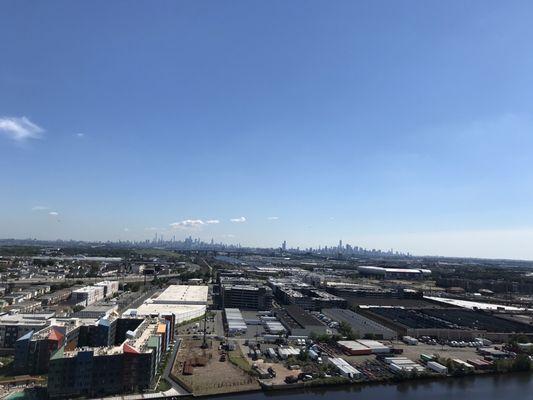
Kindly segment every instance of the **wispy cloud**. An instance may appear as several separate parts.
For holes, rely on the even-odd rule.
[[[231,222],[238,223],[242,223],[246,222],[247,219],[246,218],[242,216],[243,217],[234,218],[230,219]]]
[[[23,116],[24,117],[0,117],[0,132],[6,135],[13,140],[18,142],[22,142],[28,139],[36,139],[41,137],[41,135],[45,130],[29,120],[27,117]]]
[[[205,221],[205,224],[219,224],[220,222],[220,221],[216,219],[211,219],[213,220],[209,220]]]
[[[58,216],[59,214],[59,213],[55,211],[53,211],[49,212],[49,215],[52,216]]]
[[[124,232],[129,232],[129,228],[125,227],[124,230]]]
[[[279,220],[279,217],[275,216],[271,216],[267,218],[268,220],[272,221]]]
[[[86,135],[83,133],[76,133],[75,136],[79,138],[82,138]]]
[[[49,209],[49,207],[40,205],[39,205],[32,207],[31,211],[44,211]]]

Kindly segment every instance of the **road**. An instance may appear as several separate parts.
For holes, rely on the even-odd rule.
[[[76,283],[74,282],[80,281],[84,283],[92,283],[104,280],[118,280],[121,282],[144,282],[144,281],[148,282],[152,281],[155,277],[160,278],[172,278],[179,277],[180,274],[167,274],[163,275],[158,275],[154,276],[150,275],[135,275],[102,277],[68,278],[62,278],[60,279],[39,277],[41,278],[12,278],[7,280],[7,283],[13,283],[29,285],[34,284],[59,284],[65,282]]]
[[[144,293],[140,294],[136,297],[130,302],[126,304],[123,304],[125,303],[119,301],[119,312],[122,312],[128,309],[132,309],[137,308],[146,300],[152,296],[160,290],[160,289],[156,287],[151,289]]]
[[[209,273],[210,275],[208,283],[212,283],[213,271],[213,269],[211,265],[203,258],[199,259],[209,268]]]

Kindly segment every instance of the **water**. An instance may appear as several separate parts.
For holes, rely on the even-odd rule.
[[[425,381],[414,381],[388,385],[357,385],[338,387],[318,388],[302,390],[249,393],[237,395],[219,396],[216,400],[267,400],[351,400],[455,400],[459,399],[478,400],[497,400],[508,399],[512,400],[533,399],[533,375],[529,373],[519,373],[515,374],[482,376]]]

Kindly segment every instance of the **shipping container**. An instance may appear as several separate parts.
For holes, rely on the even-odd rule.
[[[427,364],[427,367],[431,370],[436,372],[440,374],[446,374],[449,372],[448,371],[447,367],[437,362],[433,361],[429,361]]]

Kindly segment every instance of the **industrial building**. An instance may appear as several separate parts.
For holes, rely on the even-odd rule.
[[[379,307],[365,308],[361,307],[358,312],[396,331],[398,335],[415,337],[428,336],[450,339],[471,339],[482,337],[492,340],[506,341],[511,335],[522,334],[533,338],[533,326],[486,312],[458,308],[412,309],[389,307]]]
[[[415,371],[420,373],[425,371],[425,367],[405,357],[385,357],[384,360],[385,363],[388,364],[390,370],[394,373],[400,374],[401,373],[409,373]]]
[[[198,305],[207,305],[208,295],[208,286],[202,285],[170,285],[158,296],[152,301],[157,304],[175,304]]]
[[[228,335],[235,335],[246,332],[247,326],[245,321],[240,310],[236,308],[225,308],[224,311],[225,322]]]
[[[359,313],[346,309],[323,309],[322,313],[333,320],[339,322],[344,322],[350,325],[353,331],[359,334],[360,337],[370,336],[379,339],[392,340],[397,338],[397,333],[393,330]]]
[[[451,306],[464,308],[474,310],[497,311],[509,311],[511,312],[526,311],[526,308],[515,307],[502,304],[498,304],[473,301],[441,297],[423,296],[429,301],[434,302],[441,303],[446,306]]]
[[[275,314],[281,323],[292,336],[308,336],[312,334],[324,334],[328,332],[328,327],[304,309],[296,305],[289,305],[284,308],[275,310]]]
[[[353,341],[355,340],[338,341],[337,343],[347,354],[354,355],[386,354],[391,352],[391,348],[378,341],[372,340],[362,340]]]
[[[136,309],[130,309],[125,311],[123,315],[138,316],[159,316],[172,321],[171,328],[171,332],[174,332],[175,325],[204,315],[206,311],[208,299],[208,286],[190,285],[169,285],[160,295],[155,298],[149,299]]]
[[[276,279],[271,279],[269,282],[273,290],[274,295],[281,303],[289,305],[297,305],[307,310],[318,311],[324,308],[346,308],[347,304],[346,300],[343,298],[311,286],[298,280]]]
[[[431,275],[432,271],[427,269],[411,268],[388,268],[373,266],[358,266],[357,269],[360,275],[364,275],[371,276],[384,279],[423,279],[427,278]]]

